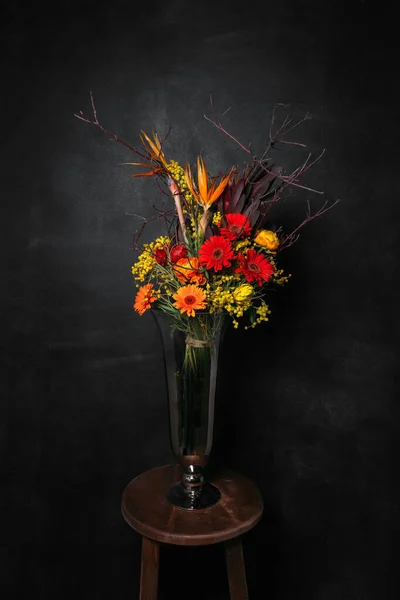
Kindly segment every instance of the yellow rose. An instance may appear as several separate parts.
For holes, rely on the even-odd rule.
[[[248,284],[243,284],[233,291],[233,295],[236,302],[240,304],[240,303],[244,303],[250,300],[254,294],[254,290],[252,286]]]
[[[279,239],[275,232],[268,230],[261,230],[254,239],[255,243],[261,246],[266,248],[271,251],[276,251],[279,246]]]

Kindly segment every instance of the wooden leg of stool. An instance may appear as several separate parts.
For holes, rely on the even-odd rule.
[[[225,551],[231,600],[248,600],[248,594],[245,569],[241,539],[238,538],[225,543]]]
[[[141,577],[140,582],[140,600],[157,600],[158,582],[159,558],[159,543],[143,536],[142,541]]]

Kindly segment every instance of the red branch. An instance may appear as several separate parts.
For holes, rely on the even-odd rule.
[[[167,216],[171,214],[175,214],[175,210],[173,209],[166,211],[162,211],[153,205],[154,210],[156,210],[159,214],[154,217],[146,219],[146,218],[138,214],[134,213],[126,213],[127,215],[136,217],[143,221],[142,225],[139,230],[134,233],[131,249],[139,252],[142,250],[139,244],[139,240],[143,232],[145,227],[150,223],[158,220],[163,218],[172,228],[172,224],[168,222]]]
[[[267,216],[273,205],[277,203],[287,187],[292,186],[311,192],[322,195],[324,192],[313,189],[299,183],[300,178],[323,156],[325,149],[312,162],[310,153],[304,163],[288,175],[276,173],[265,166],[270,159],[267,154],[274,148],[276,142],[296,146],[307,147],[303,144],[284,139],[286,135],[311,117],[307,114],[299,121],[293,124],[288,114],[273,133],[276,106],[284,107],[284,104],[274,106],[269,132],[269,142],[260,159],[255,156],[251,148],[251,143],[246,147],[222,125],[221,118],[215,112],[211,96],[210,102],[214,120],[204,115],[205,119],[227,136],[252,158],[252,162],[260,167],[264,172],[274,176],[282,182],[271,200],[264,200],[266,207],[262,214],[263,219]],[[101,125],[98,118],[92,92],[90,92],[90,96],[93,115],[92,119],[85,116],[81,111],[73,116],[85,122],[96,126],[112,140],[116,141],[126,147],[140,157],[151,161],[152,157],[127,143]],[[327,200],[321,208],[312,215],[309,201],[307,201],[308,209],[306,217],[291,233],[284,237],[279,250],[287,249],[299,239],[299,230],[306,224],[325,213],[336,205],[339,199],[329,205]],[[148,219],[134,213],[126,213],[141,219],[143,223],[139,230],[135,232],[132,248],[139,251],[140,249],[138,242],[146,225],[162,218],[172,227],[174,219],[170,222],[167,217],[176,212],[172,209],[165,211],[153,206],[154,210],[158,213],[155,217]],[[169,172],[162,173],[169,176],[168,184],[171,189],[172,180],[176,186],[175,193],[179,190],[179,184]],[[160,175],[155,175],[156,183],[163,194],[169,195],[161,186],[158,180]],[[182,202],[186,204],[185,195],[180,195]],[[170,128],[162,144],[171,132]],[[222,114],[222,118],[230,109],[229,108]]]
[[[144,154],[126,142],[119,138],[119,137],[102,126],[98,120],[96,107],[95,106],[92,92],[90,90],[90,95],[93,114],[93,120],[85,116],[82,111],[79,111],[79,114],[75,113],[74,114],[75,117],[85,122],[96,126],[106,135],[111,139],[123,145],[136,154],[141,157],[147,160],[148,158],[146,154]]]
[[[304,226],[311,221],[325,213],[336,205],[340,201],[338,199],[329,205],[327,200],[322,207],[319,208],[317,212],[312,215],[309,201],[307,201],[308,209],[306,218],[289,234],[285,236],[279,247],[279,251],[286,249],[294,244],[299,238],[298,231]]]
[[[266,167],[264,164],[270,160],[267,156],[277,142],[296,146],[307,147],[303,144],[285,140],[285,136],[305,121],[311,118],[308,113],[299,121],[293,124],[288,115],[286,115],[281,125],[273,132],[276,106],[274,106],[269,133],[269,142],[260,160],[255,156],[250,145],[246,147],[242,142],[233,135],[222,125],[221,120],[216,113],[213,106],[212,98],[210,98],[211,108],[214,116],[214,120],[204,115],[205,119],[231,139],[244,151],[252,157],[253,164],[257,164],[267,173],[273,175],[282,182],[270,200],[263,200],[266,207],[262,214],[263,221],[271,209],[281,198],[283,193],[287,187],[292,186],[321,195],[325,192],[319,191],[303,185],[299,183],[300,178],[313,166],[321,159],[325,151],[324,149],[313,161],[310,153],[303,164],[297,168],[289,175],[283,175],[275,173]],[[291,233],[284,237],[279,249],[280,251],[289,247],[295,243],[299,237],[299,230],[314,219],[321,216],[336,205],[340,201],[337,200],[332,203],[326,202],[312,215],[309,201],[307,199],[308,210],[305,218]],[[227,112],[226,110],[222,116]]]
[[[292,122],[286,118],[283,123],[273,137],[272,132],[272,127],[274,119],[274,112],[270,130],[270,141],[261,159],[257,159],[257,158],[252,151],[250,146],[247,147],[243,144],[234,136],[224,128],[217,114],[215,120],[211,119],[204,114],[204,118],[232,140],[244,151],[251,156],[253,161],[261,167],[266,173],[274,175],[274,173],[265,166],[264,162],[266,154],[271,150],[274,144],[281,141],[284,135],[296,127],[309,118],[308,114],[302,119],[284,132],[284,128]],[[308,191],[322,195],[324,192],[313,189],[298,183],[299,175],[300,175],[296,169],[293,173],[287,176],[277,174],[276,177],[285,183]],[[319,157],[311,164],[313,164],[322,157],[325,150],[323,150]],[[284,141],[289,144],[297,145],[296,143]],[[214,112],[213,106],[211,101],[212,111]],[[304,169],[301,174],[307,170],[309,169]],[[278,137],[281,133],[282,137]]]
[[[81,110],[78,114],[74,112],[74,116],[83,121],[96,126],[106,135],[112,140],[117,142],[126,147],[137,155],[146,160],[151,161],[152,159],[147,153],[143,153],[133,146],[121,139],[115,134],[108,130],[99,122],[92,92],[90,90],[90,96],[93,115],[92,119],[85,116]],[[132,245],[132,249],[139,251],[140,249],[138,242],[146,225],[149,223],[162,218],[172,227],[172,224],[168,222],[167,215],[175,213],[173,209],[166,211],[162,211],[153,205],[153,209],[159,214],[155,217],[150,219],[146,219],[140,215],[133,213],[126,213],[126,214],[143,220],[142,226],[135,233]],[[161,187],[158,176],[155,176],[156,183],[161,192],[169,197],[169,194]],[[164,144],[171,131],[170,127],[162,143]],[[168,173],[169,178],[174,180],[173,176]]]

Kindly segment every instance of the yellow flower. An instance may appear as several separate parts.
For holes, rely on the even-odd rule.
[[[275,232],[268,230],[261,230],[257,235],[254,240],[256,244],[266,248],[272,252],[277,250],[280,244],[279,239]]]
[[[214,214],[212,220],[212,224],[219,226],[221,224],[222,218],[222,214],[218,211],[215,213]]]
[[[237,303],[241,303],[248,302],[252,297],[254,293],[254,290],[252,286],[248,284],[243,284],[233,291],[233,295],[235,300]]]

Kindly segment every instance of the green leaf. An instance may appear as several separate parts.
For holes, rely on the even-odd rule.
[[[252,324],[255,322],[256,318],[256,310],[254,306],[250,306],[245,313],[247,317],[249,320],[250,324]]]

